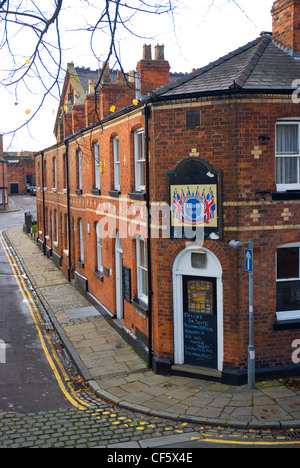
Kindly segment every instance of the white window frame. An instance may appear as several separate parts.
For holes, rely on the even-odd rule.
[[[113,148],[114,168],[114,189],[120,191],[120,147],[119,136],[115,136],[113,139]]]
[[[94,167],[95,173],[95,181],[94,179],[95,184],[95,188],[100,190],[101,183],[100,168],[100,157],[99,144],[97,141],[94,145],[94,153],[95,163]]]
[[[65,153],[63,156],[63,163],[64,177],[65,181],[64,179],[64,189],[67,189],[68,182],[67,165],[67,156]]]
[[[83,221],[81,218],[79,221],[79,232],[80,250],[80,261],[83,265],[84,263],[84,242],[83,225]]]
[[[294,278],[285,278],[287,279],[282,278],[278,279],[277,276],[277,252],[276,253],[276,287],[277,289],[277,284],[281,282],[298,281],[300,282],[300,242],[296,242],[298,243],[292,243],[281,245],[277,247],[277,250],[287,248],[298,248],[299,250],[299,270],[298,277]],[[300,308],[299,310],[281,311],[276,311],[277,320],[280,321],[284,321],[300,319]]]
[[[276,187],[278,192],[285,192],[288,190],[300,190],[300,119],[291,118],[293,119],[288,118],[281,120],[277,121],[276,126],[275,150],[275,157],[276,161],[275,168],[275,173]],[[290,154],[277,154],[277,127],[286,125],[298,125],[298,153]],[[297,158],[297,173],[298,183],[277,183],[277,176],[278,178],[277,169],[277,162],[278,158]]]
[[[101,273],[103,273],[103,250],[102,241],[101,224],[99,221],[96,226],[96,237],[97,257],[97,271]]]
[[[138,298],[146,304],[148,304],[148,296],[143,290],[143,281],[142,276],[146,274],[146,288],[148,288],[147,282],[147,254],[146,243],[145,239],[141,237],[137,237],[136,240],[136,249],[137,271],[137,294]],[[144,257],[145,263],[146,265],[142,265],[141,262],[141,248],[145,249],[144,250]]]
[[[58,210],[55,210],[55,220],[56,226],[55,235],[55,239],[54,239],[57,244],[58,244],[58,228],[59,230],[58,222],[59,218],[58,217]]]
[[[78,172],[78,189],[82,189],[82,154],[81,150],[78,150],[77,153]]]
[[[135,168],[135,191],[145,191],[145,142],[144,138],[145,134],[143,127],[134,132],[134,146]],[[141,173],[143,173],[143,181],[141,177]],[[139,143],[141,137],[141,146]],[[140,148],[142,148],[142,152],[140,152]]]

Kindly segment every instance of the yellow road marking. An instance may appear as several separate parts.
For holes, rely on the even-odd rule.
[[[241,445],[262,446],[287,445],[300,445],[300,441],[295,440],[295,441],[278,442],[276,441],[271,442],[261,441],[242,441],[218,439],[210,439],[212,438],[200,439],[202,443],[203,442],[213,443],[220,444]],[[193,438],[192,440],[194,440],[198,439],[199,438]]]
[[[55,364],[49,352],[44,339],[40,326],[44,324],[39,309],[38,309],[33,296],[29,290],[25,281],[21,274],[19,267],[15,264],[15,260],[9,249],[8,245],[3,236],[2,231],[0,234],[0,241],[3,247],[5,253],[8,259],[21,292],[29,309],[40,339],[44,351],[52,370],[63,393],[73,406],[80,410],[84,410],[91,405],[79,399],[71,385],[70,379],[63,366],[51,342],[50,337],[47,337],[48,344],[51,346],[51,350],[56,363],[56,365]],[[68,389],[65,385],[60,375],[56,366],[58,366],[66,382],[68,382]]]

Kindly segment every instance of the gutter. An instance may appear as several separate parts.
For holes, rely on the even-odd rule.
[[[66,150],[66,154],[65,158],[66,164],[66,174],[67,196],[67,208],[68,230],[68,234],[67,232],[68,238],[69,255],[68,276],[68,281],[71,282],[71,270],[72,266],[71,253],[71,233],[70,212],[70,195],[69,174],[69,140],[65,139],[64,142]]]
[[[147,265],[148,287],[148,368],[152,369],[153,358],[152,341],[152,299],[153,293],[152,289],[151,254],[151,222],[150,199],[150,176],[149,155],[150,157],[149,148],[149,119],[151,115],[151,109],[146,103],[143,109],[143,112],[145,120],[145,149],[146,171],[146,194],[147,226]]]

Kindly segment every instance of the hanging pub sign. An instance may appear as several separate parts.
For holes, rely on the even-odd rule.
[[[193,240],[204,238],[220,239],[222,234],[221,197],[221,172],[213,170],[212,166],[201,158],[192,157],[184,160],[176,166],[175,171],[167,173],[168,183],[168,196],[171,216],[170,225],[170,230],[171,238],[183,238]]]

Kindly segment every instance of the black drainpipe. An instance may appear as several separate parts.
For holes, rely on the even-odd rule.
[[[153,361],[152,338],[152,297],[153,293],[152,289],[151,260],[151,227],[150,192],[150,188],[149,145],[150,138],[149,137],[149,120],[151,113],[151,108],[146,104],[144,107],[143,112],[145,119],[145,148],[146,170],[146,199],[147,221],[147,265],[148,287],[148,352],[148,368],[152,370]]]
[[[42,158],[42,191],[43,209],[43,231],[44,237],[43,244],[43,248],[44,256],[46,253],[46,237],[45,239],[46,233],[46,228],[45,209],[45,200],[44,181],[45,176],[44,171],[44,153],[42,150],[41,154]]]
[[[67,236],[68,234],[69,257],[68,276],[68,281],[71,282],[71,270],[72,266],[71,255],[71,230],[70,209],[70,196],[69,175],[69,142],[70,141],[66,140],[64,142],[66,150],[66,154],[65,158],[66,164],[66,174],[67,196],[67,209],[68,227],[68,231]]]

